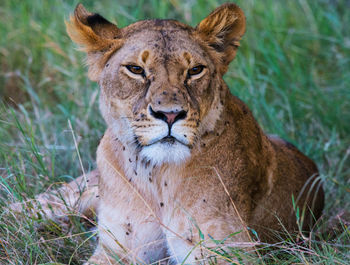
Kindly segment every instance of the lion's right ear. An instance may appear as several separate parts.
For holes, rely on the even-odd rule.
[[[78,4],[74,11],[74,15],[70,16],[70,20],[66,22],[66,26],[67,32],[71,39],[81,47],[81,50],[87,53],[87,63],[89,67],[88,75],[91,80],[98,82],[101,71],[112,54],[122,46],[123,42],[120,29],[115,25],[98,14],[88,12],[83,6],[82,4]]]

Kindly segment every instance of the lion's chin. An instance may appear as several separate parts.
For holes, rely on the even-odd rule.
[[[185,162],[190,156],[190,148],[187,146],[176,141],[172,141],[160,141],[148,146],[144,146],[140,152],[140,156],[144,159],[151,162],[153,164],[158,166],[164,163],[170,163],[178,165]]]

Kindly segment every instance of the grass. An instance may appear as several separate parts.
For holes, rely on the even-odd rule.
[[[59,0],[39,1],[2,0],[0,4],[0,164],[0,264],[79,264],[92,253],[94,242],[91,232],[74,217],[65,226],[37,217],[19,216],[6,210],[9,203],[29,199],[50,187],[78,176],[82,171],[68,121],[72,124],[85,170],[95,168],[95,150],[106,127],[98,111],[98,86],[87,79],[82,54],[78,52],[67,36],[63,21],[74,9],[76,2]],[[232,92],[247,103],[266,132],[277,134],[292,142],[316,162],[320,170],[326,194],[326,203],[323,219],[328,229],[313,233],[307,245],[300,245],[289,239],[269,251],[261,251],[261,258],[254,257],[256,264],[350,264],[350,233],[346,221],[340,214],[350,209],[350,43],[350,2],[346,0],[332,0],[264,1],[242,0],[237,2],[247,15],[247,31],[237,56],[225,78]],[[99,13],[122,26],[143,18],[175,18],[194,26],[213,9],[223,2],[218,0],[202,1],[159,1],[113,0],[95,1],[83,1],[86,7]],[[334,220],[339,228],[329,229]],[[230,257],[236,255],[233,250]]]

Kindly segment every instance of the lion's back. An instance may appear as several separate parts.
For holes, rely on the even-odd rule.
[[[315,221],[321,216],[324,203],[324,193],[322,188],[322,184],[317,167],[313,161],[301,152],[292,144],[276,136],[269,136],[269,139],[275,152],[276,156],[277,167],[274,173],[274,185],[271,193],[263,198],[257,205],[252,217],[252,223],[257,229],[265,240],[270,241],[274,241],[277,239],[272,237],[268,230],[281,231],[297,231],[299,224],[304,231],[310,231]],[[299,207],[299,214],[305,208],[305,215],[302,220],[297,221],[297,214],[290,209],[295,209]],[[283,216],[287,217],[282,224],[275,216]],[[275,211],[270,211],[272,205]]]

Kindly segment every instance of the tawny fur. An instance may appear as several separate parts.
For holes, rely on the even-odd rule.
[[[170,20],[151,20],[141,21],[121,29],[99,16],[88,12],[80,4],[76,9],[75,14],[67,24],[67,30],[73,41],[80,45],[87,54],[90,78],[98,82],[101,88],[100,107],[108,128],[98,148],[97,155],[98,171],[88,176],[89,183],[98,181],[98,201],[94,189],[82,194],[81,211],[94,208],[98,216],[99,241],[97,250],[88,263],[114,264],[110,254],[114,253],[125,262],[150,263],[170,257],[173,262],[180,263],[187,257],[186,263],[199,263],[214,254],[207,249],[215,246],[213,239],[222,240],[226,238],[225,245],[252,248],[252,242],[247,227],[255,230],[262,242],[274,242],[280,239],[276,233],[287,232],[293,234],[299,229],[293,208],[292,195],[299,209],[305,209],[303,230],[308,231],[320,215],[323,207],[323,190],[317,178],[318,170],[313,162],[290,144],[276,137],[269,137],[262,131],[246,105],[230,93],[222,78],[228,67],[229,62],[234,58],[245,29],[245,18],[242,10],[234,4],[225,4],[214,11],[195,28]],[[181,112],[184,116],[173,124],[170,131],[161,113]],[[137,65],[146,70],[143,75],[133,73],[128,70],[127,65]],[[190,77],[187,70],[203,64],[203,71]],[[227,263],[225,259],[218,258],[218,263]],[[168,133],[172,135],[172,139],[164,140]],[[77,196],[69,200],[73,206]],[[227,238],[231,234],[240,231],[237,235]],[[66,184],[74,189],[75,185]]]

